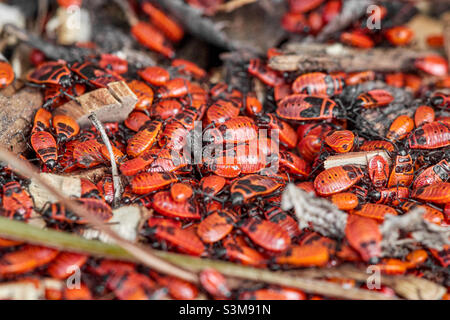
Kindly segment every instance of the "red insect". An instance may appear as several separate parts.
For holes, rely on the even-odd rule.
[[[59,143],[63,143],[68,140],[75,136],[80,132],[80,128],[76,121],[72,118],[68,116],[64,115],[55,115],[52,120],[53,127],[56,133],[57,141]]]
[[[291,173],[298,175],[304,176],[308,176],[311,171],[309,164],[303,159],[300,157],[289,151],[282,151],[279,153],[280,159],[279,157],[279,162],[282,167],[285,168]]]
[[[376,76],[374,71],[369,70],[369,71],[358,72],[354,73],[350,73],[345,79],[345,83],[346,85],[351,86],[356,85],[361,83],[375,80],[375,76]]]
[[[329,252],[327,247],[323,245],[317,244],[313,244],[311,245],[294,245],[289,248],[286,252],[280,255],[275,258],[275,262],[280,265],[288,265],[298,267],[309,267],[313,266],[320,267],[326,265],[329,259]]]
[[[109,83],[125,80],[122,77],[115,73],[111,70],[103,69],[90,62],[86,62],[82,63],[80,62],[76,62],[70,66],[70,70],[72,71],[93,85],[97,87],[106,88]]]
[[[289,0],[289,5],[290,11],[297,13],[304,13],[312,10],[316,8],[324,2],[324,0]]]
[[[31,134],[31,144],[34,150],[45,165],[48,169],[52,170],[56,166],[58,158],[57,153],[57,146],[56,141],[52,135],[46,131],[41,131]]]
[[[89,288],[86,284],[82,283],[80,283],[79,287],[72,288],[66,287],[64,287],[62,294],[62,295],[65,300],[92,300],[92,294]]]
[[[343,78],[339,76],[334,76],[319,72],[314,72],[301,75],[294,81],[292,85],[292,89],[294,93],[305,93],[309,95],[320,96],[330,96],[339,95],[342,91],[345,84]]]
[[[268,113],[258,117],[257,122],[259,126],[266,126],[273,130],[278,130],[279,138],[281,142],[285,144],[289,148],[293,148],[296,146],[298,138],[297,134],[293,128],[286,122],[279,119],[273,114]]]
[[[112,176],[108,175],[106,175],[97,183],[96,187],[98,191],[99,190],[101,197],[109,204],[113,203],[114,195],[114,189]]]
[[[340,115],[336,102],[325,97],[311,96],[303,94],[294,94],[286,97],[279,102],[276,112],[279,117],[291,120],[297,120],[301,121],[308,120],[325,120],[335,118]]]
[[[396,206],[401,202],[409,198],[409,189],[405,187],[392,187],[394,188],[381,189],[375,190],[368,195],[378,204],[384,204]]]
[[[389,175],[389,166],[385,158],[379,155],[375,155],[375,156],[371,158],[368,162],[368,170],[370,179],[375,188],[381,188],[385,186],[388,181]]]
[[[255,197],[269,194],[281,187],[281,184],[275,180],[271,178],[262,176],[255,174],[251,174],[238,179],[233,182],[230,188],[230,198],[233,205],[238,205],[243,203]]]
[[[360,48],[369,49],[367,48],[371,48],[375,45],[374,44],[373,40],[368,36],[362,33],[357,32],[353,31],[354,32],[343,32],[340,37],[341,42],[348,45]]]
[[[33,127],[31,132],[32,134],[39,131],[46,131],[50,129],[50,121],[52,118],[52,114],[44,108],[40,108],[36,113],[34,118]]]
[[[369,203],[365,203],[361,208],[353,210],[352,213],[353,214],[369,218],[371,218],[378,221],[383,221],[386,214],[397,215],[399,215],[398,214],[395,209],[389,206],[381,204]]]
[[[148,236],[153,236],[158,239],[164,241],[168,244],[175,247],[178,251],[192,255],[196,256],[200,256],[204,250],[204,246],[202,242],[195,233],[190,231],[186,229],[182,229],[174,220],[168,219],[154,218],[150,218],[147,222],[148,230],[147,228],[146,232]]]
[[[341,192],[343,193],[339,193],[333,194],[330,198],[330,200],[338,209],[346,211],[354,209],[358,206],[360,202],[358,198],[354,193],[348,192]]]
[[[78,224],[86,224],[87,220],[77,215],[71,211],[66,208],[63,204],[59,203],[52,203],[43,208],[42,213],[43,218],[51,225],[58,225],[60,226]],[[80,205],[84,207],[98,218],[104,221],[109,221],[112,217],[112,209],[103,200],[92,198],[81,198],[76,200]]]
[[[429,123],[434,122],[435,118],[435,112],[433,108],[426,105],[420,105],[416,110],[414,120],[416,128],[426,123]]]
[[[138,41],[142,45],[165,56],[166,57],[171,59],[176,55],[171,45],[165,38],[163,34],[157,29],[150,24],[145,22],[141,21],[132,26],[131,31],[133,35]]]
[[[162,120],[166,120],[174,117],[182,111],[183,107],[183,106],[178,100],[172,99],[166,99],[168,100],[157,101],[159,102],[153,104],[149,111],[150,111],[150,116],[157,118],[161,118]]]
[[[181,73],[191,75],[197,79],[201,79],[205,77],[206,75],[206,71],[198,66],[194,63],[187,60],[181,59],[173,59],[171,65],[174,67]]]
[[[203,177],[200,182],[200,188],[205,196],[214,196],[220,192],[224,187],[226,183],[226,179],[220,176],[216,175],[212,175],[204,177]]]
[[[102,144],[97,141],[98,140],[92,139],[83,142],[78,140],[75,145],[73,151],[73,158],[76,162],[78,167],[85,168],[91,168],[100,164],[105,161],[100,151]]]
[[[263,110],[263,106],[256,96],[257,95],[253,92],[249,92],[251,93],[246,94],[244,99],[243,99],[246,112],[251,116],[259,115],[261,114]]]
[[[387,39],[392,45],[399,46],[404,46],[409,44],[413,38],[414,36],[414,32],[409,27],[403,26],[396,26],[386,30],[385,35]]]
[[[427,123],[416,129],[411,134],[408,139],[409,147],[412,149],[435,149],[443,147],[450,145],[450,125],[442,122],[434,121],[436,122]]]
[[[444,215],[442,212],[428,205],[419,204],[415,202],[410,201],[406,201],[408,202],[404,202],[401,206],[401,208],[404,212],[408,212],[411,210],[415,208],[423,208],[425,211],[423,218],[428,221],[439,225],[445,220]]]
[[[317,193],[323,196],[327,196],[336,193],[344,191],[348,189],[359,181],[364,175],[361,169],[358,167],[350,165],[343,166],[339,166],[328,169],[321,172],[315,179],[314,183],[314,187]]]
[[[176,175],[169,173],[150,172],[146,172],[135,176],[132,180],[131,183],[133,193],[138,194],[147,194],[157,190],[172,183],[177,181]]]
[[[80,178],[81,186],[81,197],[84,198],[94,198],[101,199],[100,192],[96,185],[89,180],[85,178]]]
[[[201,221],[197,229],[197,233],[201,240],[206,243],[214,243],[221,240],[227,236],[233,229],[234,225],[237,221],[236,215],[233,212],[224,210],[214,212]]]
[[[81,254],[69,252],[61,252],[51,263],[48,267],[47,271],[50,276],[55,279],[65,279],[72,275],[72,274],[78,270],[87,262],[88,256]]]
[[[386,90],[380,89],[375,89],[359,95],[354,103],[355,107],[362,107],[367,109],[372,108],[385,106],[389,104],[394,101],[394,97]]]
[[[138,72],[139,76],[147,82],[155,86],[161,86],[165,84],[170,79],[170,75],[168,71],[165,69],[161,67],[157,66],[151,66],[144,69],[139,70]]]
[[[128,64],[127,60],[122,59],[115,55],[111,54],[101,54],[99,64],[100,67],[104,69],[110,69],[116,73],[119,74],[123,74],[128,72]]]
[[[231,292],[226,282],[226,278],[220,273],[214,269],[208,268],[201,271],[199,275],[199,279],[202,286],[209,294],[215,298],[226,299],[231,297]]]
[[[2,204],[3,208],[6,212],[7,216],[17,220],[27,220],[30,218],[33,208],[33,201],[28,192],[21,187],[19,183],[15,181],[11,181],[3,185],[3,191]]]
[[[251,218],[246,220],[240,228],[254,243],[260,246],[266,250],[273,252],[282,252],[286,250],[289,246],[291,242],[289,235],[285,230],[278,225],[270,221]]]
[[[213,123],[217,125],[238,116],[240,112],[239,106],[232,100],[228,100],[218,99],[211,104],[208,108],[206,112],[206,123],[209,124]]]
[[[249,141],[256,139],[258,135],[257,132],[257,128],[253,119],[243,116],[240,116],[233,118],[226,121],[221,125],[217,128],[212,128],[204,134],[206,135],[205,139],[212,143],[237,143]]]
[[[436,92],[438,93],[434,93],[430,100],[432,106],[439,108],[444,109],[448,108],[450,105],[450,95],[444,94],[445,93]]]
[[[414,120],[410,117],[406,115],[400,115],[393,121],[387,133],[386,138],[392,141],[392,140],[396,141],[401,140],[407,137],[410,132],[414,129]]]
[[[135,110],[140,111],[144,111],[148,109],[152,106],[154,95],[153,90],[148,85],[141,81],[137,80],[132,80],[127,82],[127,84],[132,92],[137,96],[138,100],[135,106]]]
[[[163,32],[165,36],[169,38],[172,41],[176,42],[180,41],[183,37],[184,33],[183,28],[176,22],[171,18],[167,16],[164,12],[158,9],[154,6],[148,2],[142,3],[142,10],[149,16],[152,23],[155,27]]]
[[[171,195],[173,200],[177,202],[185,202],[192,197],[194,193],[192,187],[189,185],[185,183],[176,183],[171,186],[170,193]]]
[[[248,72],[252,75],[256,77],[260,80],[265,84],[272,87],[282,84],[284,81],[281,75],[277,72],[271,69],[267,66],[259,59],[251,59],[248,68]]]
[[[128,140],[127,149],[127,154],[132,157],[136,157],[140,155],[151,147],[157,140],[159,134],[162,128],[162,122],[159,120],[154,120],[150,122],[146,122],[134,136]]]
[[[373,140],[369,141],[366,141],[361,145],[360,150],[365,151],[386,150],[390,152],[394,152],[395,148],[393,144],[391,142],[383,140]]]
[[[426,186],[413,190],[411,197],[425,201],[440,204],[445,204],[450,202],[450,183],[446,182],[441,182]]]
[[[348,130],[335,130],[328,132],[325,136],[324,142],[333,150],[338,153],[345,153],[351,151],[353,147],[355,139],[355,136],[353,132]]]
[[[182,202],[177,202],[172,199],[170,192],[166,191],[160,191],[153,196],[152,206],[155,211],[164,216],[172,218],[187,219],[194,219],[196,220],[201,218],[198,206],[193,200]]]
[[[441,56],[437,55],[432,55],[422,58],[417,58],[414,62],[414,66],[419,69],[429,74],[440,77],[442,76],[446,76],[448,73],[448,63],[446,59]]]
[[[58,255],[58,251],[54,249],[38,246],[26,245],[18,250],[12,252],[6,253],[0,258],[0,276],[15,275],[22,274],[33,270],[50,262]]]
[[[450,166],[447,161],[444,159],[435,165],[429,167],[423,171],[418,175],[414,181],[413,185],[413,189],[415,189],[429,185],[439,182],[447,182],[450,178]]]
[[[363,260],[372,264],[376,264],[381,254],[381,244],[382,236],[378,226],[378,223],[373,219],[366,218],[355,215],[349,215],[347,221],[345,232],[347,240],[352,247],[359,252]]]
[[[242,300],[306,300],[306,294],[300,290],[291,288],[283,287],[270,287],[268,288],[255,290],[253,291],[245,291],[240,294],[239,299]]]
[[[342,5],[341,0],[331,0],[326,2],[323,8],[322,16],[324,25],[325,24],[327,24],[331,21],[340,13]]]
[[[292,239],[293,238],[299,236],[301,232],[299,231],[298,223],[295,219],[285,212],[278,207],[273,207],[264,211],[264,215],[266,219],[278,225],[286,231]]]
[[[59,86],[66,88],[71,87],[72,85],[71,71],[70,70],[65,62],[53,61],[51,62],[45,62],[40,65],[34,70],[29,73],[26,77],[27,81],[39,84]]]
[[[250,247],[243,241],[239,241],[239,239],[229,236],[223,240],[224,251],[223,253],[225,257],[231,261],[236,261],[242,264],[257,267],[262,267],[266,265],[266,260],[263,255],[256,250]]]
[[[191,300],[195,299],[198,295],[198,291],[197,287],[193,284],[184,280],[180,279],[176,277],[159,275],[154,272],[151,272],[151,277],[155,279],[160,285],[168,288],[170,296],[175,299],[182,300]]]
[[[404,151],[400,151],[396,156],[395,160],[395,164],[392,170],[391,174],[389,178],[388,184],[388,188],[400,186],[407,187],[412,183],[414,176],[414,170],[413,161],[411,155]]]
[[[0,61],[0,89],[8,86],[13,82],[15,77],[14,72],[11,66],[8,62],[4,61]]]
[[[304,14],[300,13],[286,12],[283,16],[281,22],[281,26],[286,30],[289,32],[302,34],[308,32],[310,29],[309,22],[306,18]]]
[[[164,85],[159,88],[156,94],[156,95],[159,99],[176,98],[182,97],[189,93],[189,81],[182,78],[176,78],[166,82]]]
[[[443,267],[448,268],[450,265],[450,245],[444,245],[442,250],[440,251],[435,250],[437,249],[430,249],[430,251],[432,254],[434,258],[436,258]]]

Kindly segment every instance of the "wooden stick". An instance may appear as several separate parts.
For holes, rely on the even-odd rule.
[[[450,65],[450,12],[446,12],[448,13],[445,13],[442,19],[443,19],[444,25],[443,29],[444,41],[444,46],[448,61]]]
[[[214,268],[224,275],[229,277],[292,287],[300,289],[310,293],[345,299],[372,300],[381,300],[396,299],[374,291],[355,288],[346,289],[340,285],[326,281],[294,276],[287,272],[275,272],[263,269],[252,268],[229,262],[205,259],[174,253],[152,250],[153,255],[170,262],[179,267],[190,271],[183,271],[194,274],[206,268]],[[140,258],[123,247],[94,240],[87,240],[76,235],[65,232],[53,230],[43,230],[22,222],[0,217],[0,235],[7,238],[29,242],[68,251],[135,262],[143,262]],[[184,278],[182,273],[173,276]],[[195,282],[191,279],[187,281]]]
[[[390,166],[391,160],[388,153],[382,150],[378,150],[374,151],[351,152],[343,154],[336,155],[328,157],[325,161],[324,164],[325,169],[327,169],[338,166],[349,165],[354,165],[367,166],[370,159],[377,155],[382,156],[388,163]]]
[[[122,192],[122,186],[116,162],[111,143],[102,124],[98,119],[95,113],[90,113],[92,114],[88,117],[95,127],[100,134],[103,141],[108,151],[110,159],[112,175],[113,183],[114,194],[113,201],[113,207],[117,207],[120,201]]]
[[[297,71],[302,72],[325,71],[329,72],[343,70],[347,72],[352,72],[370,70],[384,72],[397,71],[410,71],[414,70],[414,64],[412,63],[416,58],[420,58],[432,54],[437,54],[433,51],[422,51],[405,48],[398,48],[388,49],[384,48],[364,49],[359,49],[347,47],[340,44],[329,45],[321,44],[314,44],[290,43],[285,46],[283,55],[272,57],[269,62],[269,66],[273,69],[280,71]]]

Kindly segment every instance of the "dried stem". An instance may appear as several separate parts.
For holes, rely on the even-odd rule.
[[[241,7],[258,1],[259,0],[232,0],[220,5],[217,7],[217,11],[221,11],[229,13]]]
[[[88,118],[93,124],[97,130],[100,134],[103,141],[108,151],[110,159],[113,183],[114,192],[113,205],[115,208],[119,204],[122,192],[122,187],[120,178],[115,158],[110,141],[102,124],[97,117],[95,113],[91,113]]]
[[[136,259],[145,265],[162,273],[178,277],[188,281],[196,283],[198,279],[197,275],[177,267],[157,257],[149,250],[122,238],[113,231],[102,221],[96,217],[94,212],[88,210],[73,200],[66,197],[58,190],[49,184],[40,177],[38,171],[31,165],[27,161],[20,159],[14,154],[0,147],[0,160],[8,164],[12,170],[29,179],[32,179],[53,194],[70,210],[76,214],[84,218],[92,225],[111,238],[121,247]]]
[[[393,299],[377,292],[355,288],[347,289],[340,285],[321,280],[316,280],[304,277],[293,276],[288,272],[276,272],[248,267],[228,262],[197,258],[185,255],[153,250],[152,253],[160,258],[170,262],[189,271],[193,274],[207,268],[214,268],[226,276],[260,282],[297,288],[313,294],[346,299],[380,300]],[[83,253],[96,256],[138,262],[144,261],[125,248],[117,245],[104,243],[94,240],[88,240],[70,233],[53,230],[44,230],[25,223],[0,217],[0,235],[7,238],[26,241],[63,250]],[[196,283],[196,279],[188,278],[182,273],[175,274],[169,273],[174,276]]]

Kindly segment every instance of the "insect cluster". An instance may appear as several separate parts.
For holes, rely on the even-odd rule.
[[[445,228],[450,222],[450,86],[447,61],[438,55],[412,61],[416,71],[407,73],[384,73],[367,70],[359,72],[335,72],[281,73],[268,67],[268,59],[284,53],[275,47],[268,50],[267,57],[250,59],[241,63],[243,87],[233,87],[225,81],[211,83],[208,72],[192,62],[175,57],[174,44],[183,37],[184,31],[174,20],[148,2],[144,2],[142,10],[152,22],[138,22],[131,27],[131,33],[140,44],[165,58],[158,65],[140,68],[113,54],[103,54],[80,61],[43,61],[36,50],[31,55],[36,67],[25,77],[28,84],[40,88],[45,96],[43,107],[37,110],[28,139],[31,151],[20,156],[39,165],[42,171],[58,174],[77,173],[111,165],[110,152],[94,126],[80,127],[75,119],[54,112],[62,105],[98,88],[106,88],[111,82],[125,81],[138,99],[135,107],[124,122],[104,123],[124,187],[119,206],[136,205],[149,209],[153,214],[140,224],[139,240],[154,248],[274,270],[313,267],[325,268],[348,262],[362,266],[377,265],[385,274],[429,277],[429,270],[440,270],[446,275],[443,285],[448,288],[449,246],[440,251],[424,247],[401,258],[382,256],[380,225],[387,215],[405,215],[418,206],[425,210],[424,219]],[[195,299],[201,290],[216,299],[320,299],[324,297],[281,286],[256,285],[250,288],[231,288],[222,274],[211,268],[200,272],[200,286],[131,263],[91,257],[0,238],[0,279],[4,282],[16,279],[34,284],[42,277],[64,280],[72,276],[74,266],[82,270],[81,288],[46,289],[46,299],[92,299],[110,294],[117,299],[159,299],[169,296],[175,299]],[[72,212],[60,202],[46,204],[42,209],[36,211],[25,179],[5,165],[2,169],[2,216],[30,223],[34,210],[50,228],[80,233],[88,227],[86,220]],[[338,209],[349,213],[343,240],[325,237],[311,229],[300,229],[294,212],[281,210],[282,193],[288,183],[332,202]],[[288,32],[315,35],[339,14],[343,7],[340,0],[290,0],[281,24]],[[414,39],[414,33],[405,26],[393,25],[386,29],[370,30],[359,20],[335,37],[343,44],[365,49],[377,46],[406,46]],[[113,218],[114,187],[112,175],[108,174],[96,180],[81,177],[81,197],[75,200],[106,223]],[[384,134],[365,130],[372,125],[361,115],[368,110],[381,112],[396,100],[392,87],[407,91],[418,99],[392,120],[383,120]],[[8,62],[0,62],[0,87],[7,87],[15,79]],[[376,80],[382,81],[385,87],[360,92],[353,97],[348,93]],[[336,155],[346,156],[350,163],[324,168],[324,162]],[[357,288],[366,288],[365,284],[352,279],[330,278],[326,280]],[[353,152],[370,153],[365,166],[351,163]],[[191,5],[214,9],[221,1],[188,1]],[[193,145],[192,134],[200,123],[200,150]],[[379,291],[391,297],[396,295],[391,288],[383,285]],[[382,18],[389,22],[389,11],[381,6]],[[265,89],[261,92],[254,85],[257,81]],[[428,44],[435,46],[439,39],[432,38]],[[433,82],[423,80],[433,74]],[[201,161],[193,161],[200,152]],[[213,149],[205,158],[205,151]]]

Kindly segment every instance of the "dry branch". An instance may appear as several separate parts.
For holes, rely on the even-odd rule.
[[[129,88],[124,81],[109,83],[107,88],[101,88],[87,93],[77,98],[77,99],[81,106],[76,101],[71,101],[56,109],[53,113],[53,115],[60,114],[67,115],[75,119],[81,127],[87,126],[91,125],[91,121],[87,118],[94,112],[100,122],[120,122],[125,120],[133,109],[137,101],[137,97]]]
[[[411,71],[415,70],[413,62],[416,58],[424,57],[435,52],[431,51],[421,51],[405,48],[396,48],[392,49],[380,48],[369,49],[365,50],[346,47],[340,44],[329,45],[321,44],[314,44],[290,43],[285,46],[283,55],[275,56],[270,59],[269,66],[275,70],[284,71],[298,71],[303,73],[317,71],[327,71],[325,72],[339,71],[352,72],[370,70],[382,72],[388,72]]]
[[[387,152],[380,150],[377,151],[361,152],[351,152],[343,154],[336,155],[328,157],[325,161],[324,164],[325,169],[327,169],[338,166],[349,165],[354,165],[367,166],[370,159],[377,155],[382,156],[388,163],[390,166],[391,160]]]
[[[93,124],[97,130],[100,134],[103,141],[108,151],[110,159],[112,176],[113,182],[114,195],[113,200],[113,205],[114,207],[118,205],[121,197],[122,191],[122,186],[120,178],[118,171],[116,160],[113,152],[111,143],[102,124],[94,112],[87,117]]]
[[[276,272],[248,267],[228,262],[199,258],[185,255],[153,250],[152,252],[159,257],[189,271],[191,273],[196,273],[206,268],[214,268],[226,276],[230,277],[271,284],[287,286],[300,289],[310,293],[344,299],[375,300],[385,300],[393,298],[377,292],[356,288],[345,288],[338,284],[304,277],[293,276],[284,272]],[[83,253],[96,256],[138,262],[143,261],[119,245],[108,244],[93,240],[88,240],[69,233],[53,230],[42,230],[21,222],[0,217],[0,235],[10,238],[29,242],[68,251]],[[183,274],[178,274],[177,277],[183,278]],[[187,281],[196,282],[191,280]]]

